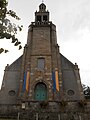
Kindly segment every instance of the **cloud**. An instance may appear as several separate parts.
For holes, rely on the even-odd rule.
[[[61,5],[58,7],[57,5],[56,11],[56,15],[55,17],[57,18],[54,18],[56,22],[57,23],[58,23],[57,25],[59,33],[58,34],[59,38],[63,39],[64,41],[68,41],[74,38],[74,40],[77,40],[77,37],[79,37],[77,33],[79,29],[83,29],[87,27],[90,29],[90,0],[68,0],[68,2],[66,2],[66,0],[62,1],[61,0]],[[59,9],[59,13],[58,11]]]
[[[68,59],[74,63],[76,62],[78,65],[80,69],[80,74],[82,83],[83,83],[90,86],[90,57],[89,53],[90,49],[90,31],[88,27],[86,27],[82,29],[78,29],[76,33],[77,39],[73,37],[73,38],[70,39],[72,40],[64,41],[62,39],[61,44],[61,53],[65,55]]]
[[[83,3],[79,5],[79,10],[78,8],[79,12],[78,10],[76,17],[73,27],[73,28],[77,30],[77,29],[81,28],[82,29],[87,26],[90,30],[90,0],[88,2],[88,0],[85,2],[81,2]]]

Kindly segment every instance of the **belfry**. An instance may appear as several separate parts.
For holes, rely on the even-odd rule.
[[[83,114],[79,105],[80,101],[85,102],[85,100],[82,87],[81,82],[78,65],[76,63],[74,64],[61,54],[58,43],[57,42],[57,37],[56,26],[49,19],[49,11],[47,11],[46,6],[43,2],[39,6],[39,10],[35,12],[35,21],[30,23],[28,30],[27,44],[26,44],[24,48],[23,55],[21,56],[15,61],[10,65],[6,65],[3,80],[0,93],[0,105],[2,106],[3,110],[0,109],[0,113],[7,115],[12,114],[11,117],[14,116],[15,118],[18,116],[18,119],[24,120],[67,120],[65,119],[72,120],[84,120],[83,118]],[[90,116],[89,115],[85,113],[87,120],[89,120]],[[15,116],[14,115],[13,113],[14,113],[18,114]],[[6,112],[7,114],[4,113]]]

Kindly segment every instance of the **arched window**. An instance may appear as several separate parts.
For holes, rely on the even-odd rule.
[[[45,21],[46,23],[47,19],[47,15],[43,15],[43,21]]]
[[[41,22],[41,16],[39,14],[37,17],[37,22]]]
[[[36,84],[34,94],[35,101],[36,100],[40,101],[47,100],[47,88],[45,84],[41,82],[41,83]]]

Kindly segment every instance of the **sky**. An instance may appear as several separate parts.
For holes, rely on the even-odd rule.
[[[57,35],[57,41],[60,47],[60,52],[74,64],[77,63],[79,68],[80,68],[80,72],[81,82],[86,85],[90,86],[90,53],[89,55],[90,47],[90,0],[57,0],[59,1],[53,0],[44,0],[45,5],[46,3],[47,9],[50,13],[50,21],[51,21],[56,25]],[[9,3],[8,6],[9,9],[14,10],[21,19],[19,22],[18,20],[18,22],[12,19],[12,21],[17,23],[23,25],[23,29],[22,32],[18,33],[17,37],[22,43],[23,48],[27,41],[27,37],[28,27],[32,21],[33,22],[35,19],[35,15],[34,13],[37,9],[38,11],[38,7],[42,2],[42,0],[8,0]],[[1,85],[3,78],[5,66],[8,64],[10,65],[12,63],[21,55],[23,54],[23,49],[19,51],[18,48],[19,47],[14,47],[12,43],[11,45],[11,40],[5,40],[5,39],[0,41],[0,47],[2,47],[10,50],[9,51],[6,55],[5,53],[0,54],[0,78],[0,85]]]

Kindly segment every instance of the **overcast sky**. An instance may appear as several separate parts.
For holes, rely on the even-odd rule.
[[[51,21],[56,25],[57,31],[57,41],[60,47],[60,52],[73,63],[75,64],[75,62],[77,63],[80,69],[80,74],[82,83],[86,84],[86,85],[90,86],[90,53],[89,55],[90,49],[90,6],[90,0],[48,0],[44,0],[45,5],[46,3],[47,9],[50,13],[50,21]],[[9,9],[15,10],[18,16],[21,17],[21,21],[18,23],[23,25],[23,31],[20,33],[18,35],[19,40],[21,41],[23,46],[25,45],[27,40],[27,36],[28,26],[29,26],[31,22],[33,22],[35,18],[34,13],[37,9],[38,11],[38,6],[41,4],[42,0],[8,0],[9,2]],[[17,47],[13,47],[13,44],[9,43],[12,41],[10,40],[2,40],[4,41],[0,41],[0,47],[8,48],[10,52],[6,54],[4,53],[0,55],[0,79],[0,85],[3,79],[4,69],[7,64],[10,64],[16,60],[23,52],[23,50],[20,51],[19,52]]]

